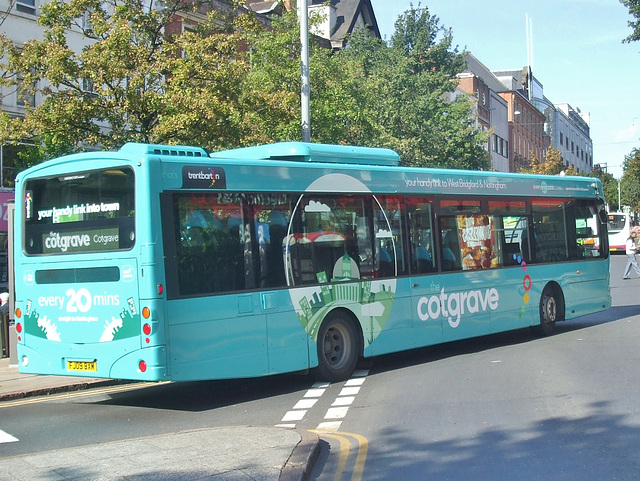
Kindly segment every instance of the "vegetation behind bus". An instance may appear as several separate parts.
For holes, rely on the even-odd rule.
[[[103,3],[84,0],[45,2],[38,20],[45,30],[43,40],[31,40],[21,47],[0,40],[0,70],[23,73],[21,79],[6,75],[0,81],[45,99],[21,119],[10,119],[1,112],[0,143],[33,139],[37,147],[26,151],[22,161],[28,166],[52,157],[98,145],[109,150],[131,141],[171,144],[199,145],[212,150],[300,139],[299,93],[300,89],[299,28],[294,11],[274,20],[269,30],[250,12],[238,7],[244,2],[238,2],[226,13],[216,11],[193,30],[167,37],[162,33],[175,12],[200,8],[205,2],[165,1],[163,11],[144,8],[141,2],[118,1]],[[487,169],[489,156],[483,147],[488,137],[474,126],[470,98],[463,96],[449,103],[444,98],[456,88],[454,77],[466,67],[453,42],[452,31],[445,29],[427,8],[411,8],[396,21],[396,29],[388,44],[357,31],[349,41],[351,47],[335,53],[313,44],[310,52],[312,140],[317,142],[390,147],[398,152],[406,165],[480,169]],[[90,43],[80,52],[74,52],[65,38],[69,28],[80,30]]]

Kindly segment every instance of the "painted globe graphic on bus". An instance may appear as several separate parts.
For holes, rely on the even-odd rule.
[[[291,299],[302,325],[313,340],[317,341],[319,327],[328,313],[337,308],[346,308],[357,317],[363,330],[365,348],[373,342],[385,327],[396,294],[396,280],[392,278],[377,281],[376,258],[380,257],[383,249],[391,264],[395,266],[397,254],[390,224],[385,216],[375,233],[370,232],[365,219],[362,198],[355,196],[341,196],[340,193],[370,193],[369,189],[359,180],[344,174],[334,173],[323,176],[311,183],[304,194],[300,196],[291,216],[283,246],[285,269]],[[296,218],[303,219],[303,229],[293,223]],[[328,191],[339,193],[330,195],[320,193]]]

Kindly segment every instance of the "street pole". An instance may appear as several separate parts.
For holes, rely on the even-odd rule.
[[[619,179],[618,184],[618,211],[620,212],[624,211],[622,210],[621,201],[621,182]]]
[[[309,67],[309,51],[308,42],[309,38],[308,23],[308,0],[299,0],[300,29],[301,49],[301,115],[302,137],[302,142],[310,142],[310,90]]]

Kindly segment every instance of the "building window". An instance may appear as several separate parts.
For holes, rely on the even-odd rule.
[[[36,11],[35,6],[35,0],[16,0],[16,9],[18,12],[25,13],[33,15],[35,15]]]
[[[82,89],[85,95],[85,98],[94,98],[98,96],[97,92],[95,88],[95,85],[93,81],[89,79],[82,79]]]
[[[35,85],[26,85],[22,76],[17,78],[17,90],[16,105],[23,108],[26,106],[35,107],[35,95],[32,90]]]

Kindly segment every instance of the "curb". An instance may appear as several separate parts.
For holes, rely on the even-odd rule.
[[[307,481],[314,464],[320,452],[320,440],[318,436],[310,431],[296,430],[302,439],[294,449],[289,459],[283,468],[279,477],[279,481]]]

